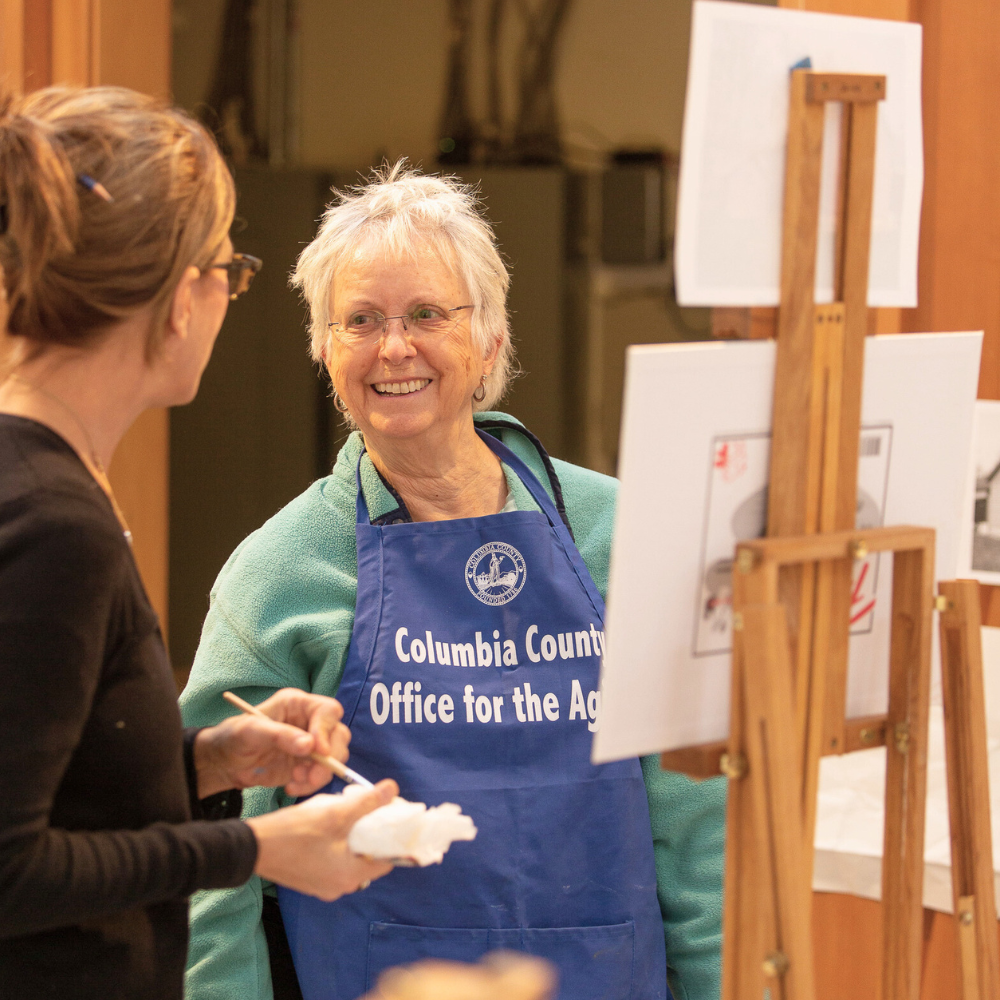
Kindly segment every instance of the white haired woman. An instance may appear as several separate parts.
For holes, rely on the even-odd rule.
[[[104,470],[124,432],[145,408],[191,401],[231,300],[245,290],[261,262],[235,253],[228,236],[235,200],[232,179],[211,137],[190,117],[130,90],[50,88],[0,102],[0,444],[0,997],[90,1000],[181,1000],[187,944],[188,895],[196,889],[239,886],[255,874],[333,899],[390,870],[349,852],[346,835],[359,815],[389,801],[397,788],[390,780],[349,806],[341,797],[317,796],[307,805],[242,822],[239,788],[269,780],[300,796],[327,784],[332,772],[308,759],[312,750],[346,759],[348,734],[334,700],[298,690],[276,691],[263,708],[268,719],[242,717],[182,734],[174,682],[157,621],[133,561],[127,530]]]
[[[643,1000],[668,997],[668,976],[679,999],[718,996],[724,789],[717,781],[698,785],[660,771],[654,758],[593,767],[589,747],[599,719],[598,672],[616,481],[548,457],[539,442],[517,421],[489,409],[502,397],[513,360],[505,304],[509,277],[471,190],[450,179],[422,176],[398,164],[329,208],[314,242],[301,255],[294,277],[310,307],[313,355],[329,371],[338,405],[354,428],[332,471],[245,540],[220,574],[182,708],[190,724],[207,722],[222,713],[221,691],[242,686],[257,696],[288,684],[339,697],[352,730],[352,759],[363,774],[396,776],[405,797],[433,804],[455,800],[478,824],[478,839],[454,846],[440,867],[398,870],[365,892],[327,905],[281,889],[202,894],[194,901],[189,996],[260,998],[301,994],[308,1000],[353,1000],[371,988],[382,969],[427,956],[473,961],[491,948],[520,948],[556,963],[564,1000],[617,996]],[[246,800],[254,814],[280,806],[281,796],[261,793]],[[271,960],[258,932],[262,914]]]

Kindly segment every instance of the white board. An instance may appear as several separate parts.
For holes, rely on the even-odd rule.
[[[619,468],[621,484],[611,562],[607,621],[608,652],[602,667],[602,718],[594,745],[595,763],[718,740],[728,736],[730,659],[729,650],[730,607],[725,590],[726,567],[720,564],[737,539],[761,533],[765,507],[758,492],[766,480],[776,344],[771,341],[634,346],[628,349]],[[899,335],[869,338],[866,343],[859,478],[859,522],[865,526],[909,524],[937,529],[937,579],[956,575],[982,333]],[[886,711],[891,558],[874,555],[856,568],[847,706],[849,718]]]
[[[789,10],[749,4],[699,0],[694,6],[679,185],[675,251],[677,295],[681,305],[771,306],[779,303],[781,228],[790,68],[808,56],[814,70],[886,74],[886,100],[879,102],[868,301],[871,306],[916,306],[917,255],[923,175],[920,76],[921,66],[921,25]],[[833,263],[840,104],[827,106],[817,254],[816,302],[832,301]]]

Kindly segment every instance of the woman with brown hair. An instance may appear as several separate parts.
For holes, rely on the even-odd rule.
[[[346,759],[348,736],[337,701],[301,691],[279,691],[261,705],[269,720],[241,717],[183,735],[165,647],[131,555],[130,537],[104,470],[123,434],[143,410],[191,401],[231,299],[245,291],[261,262],[234,252],[228,234],[234,211],[233,182],[211,138],[189,117],[125,89],[50,89],[0,103],[0,254],[7,319],[0,341],[0,779],[0,996],[179,998],[187,943],[187,896],[196,889],[238,887],[253,874],[327,900],[354,891],[389,869],[350,854],[345,835],[357,817],[390,800],[397,787],[388,781],[350,803],[322,794],[292,809],[241,822],[239,788],[283,784],[290,795],[307,795],[330,781],[330,771],[310,761],[312,751]]]

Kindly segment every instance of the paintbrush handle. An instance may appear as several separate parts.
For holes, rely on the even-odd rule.
[[[374,784],[332,756],[313,753],[309,755],[311,759],[327,768],[343,780],[354,783],[367,788],[373,788]],[[224,699],[245,713],[264,719],[270,719],[267,715],[238,696],[226,690],[223,694]]]

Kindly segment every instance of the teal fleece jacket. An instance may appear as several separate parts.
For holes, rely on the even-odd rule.
[[[355,533],[355,471],[363,442],[356,431],[343,446],[331,475],[316,482],[241,543],[218,575],[190,679],[180,701],[186,726],[211,726],[234,711],[220,696],[229,689],[255,704],[286,685],[335,696],[340,683],[353,627],[357,580]],[[649,802],[659,898],[663,919],[670,986],[676,1000],[717,1000],[720,992],[721,903],[724,847],[725,779],[696,783],[680,775],[661,771],[654,755],[641,760]],[[255,876],[241,888],[197,893],[191,904],[191,934],[185,992],[188,1000],[273,1000],[267,950],[261,919],[262,892],[274,890]],[[600,593],[606,597],[617,484],[614,479],[553,459],[577,545]],[[483,412],[475,420],[509,423],[499,435],[549,490],[549,481],[537,451],[508,415]],[[362,486],[373,520],[398,506],[366,455],[361,464]],[[244,792],[244,816],[260,815],[288,803],[281,789],[257,788]],[[504,466],[516,509],[539,509],[519,479]]]

